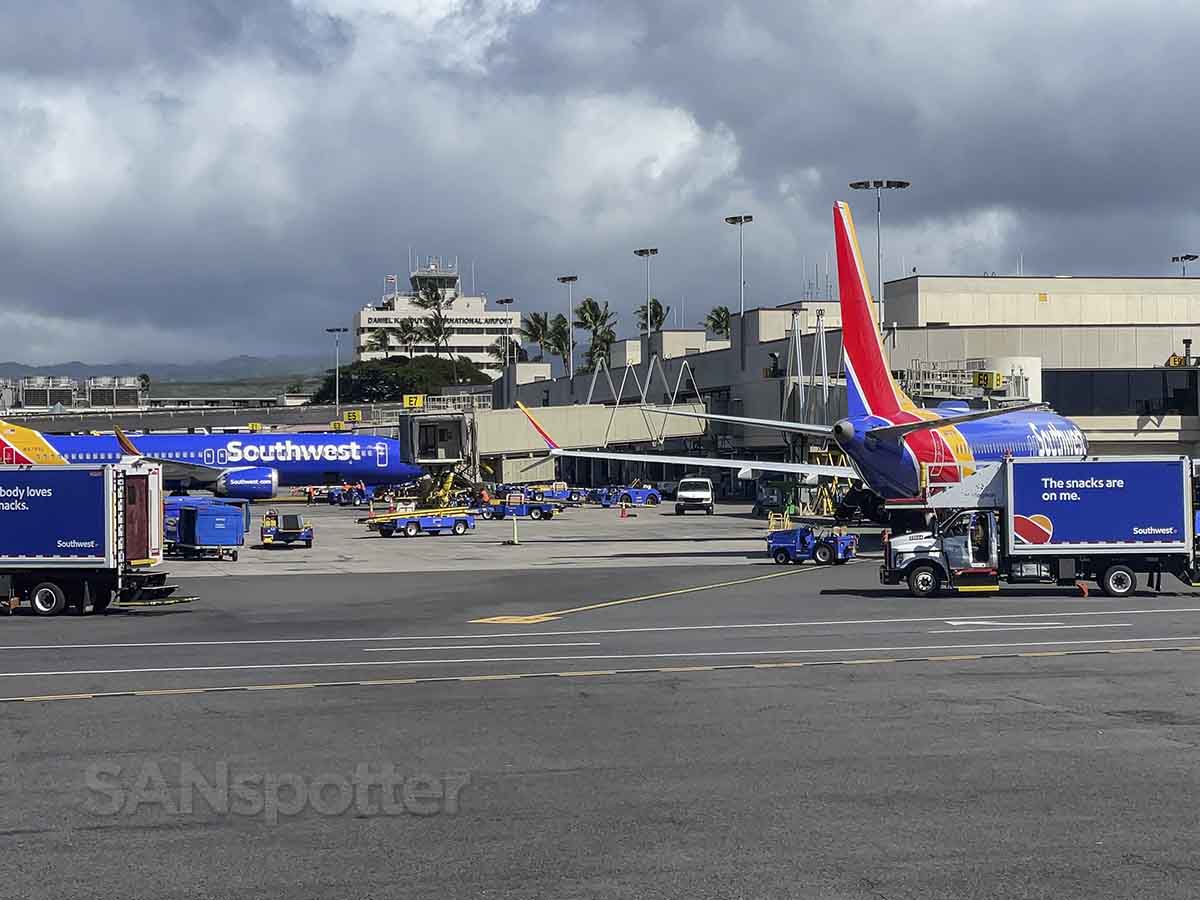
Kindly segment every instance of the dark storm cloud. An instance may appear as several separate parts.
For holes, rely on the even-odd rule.
[[[534,310],[565,305],[553,276],[578,271],[581,293],[605,297],[627,314],[644,292],[636,245],[656,244],[653,291],[695,323],[709,306],[734,300],[736,242],[722,215],[748,210],[758,219],[746,232],[751,304],[793,300],[831,245],[829,204],[854,200],[868,256],[875,251],[867,197],[847,196],[846,181],[876,175],[911,178],[913,189],[887,200],[887,271],[1014,271],[1021,253],[1027,273],[1167,273],[1170,254],[1196,248],[1194,157],[1200,126],[1189,105],[1197,66],[1189,49],[1200,15],[1188,4],[778,3],[475,0],[395,4],[378,1],[128,3],[0,4],[0,271],[0,325],[34,354],[112,358],[159,349],[195,356],[310,349],[380,291],[384,273],[404,271],[408,248],[476,261],[480,288]],[[41,321],[59,344],[32,342]]]

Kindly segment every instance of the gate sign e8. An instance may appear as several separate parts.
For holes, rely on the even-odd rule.
[[[425,404],[426,395],[416,394],[405,394],[402,399],[404,409],[423,409]]]

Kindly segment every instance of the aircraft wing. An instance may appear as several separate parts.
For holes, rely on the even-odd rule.
[[[757,460],[741,460],[716,457],[676,456],[652,454],[616,453],[607,451],[573,450],[562,449],[537,422],[527,408],[518,401],[517,405],[525,415],[532,426],[542,438],[552,456],[559,456],[620,461],[675,464],[699,468],[707,467],[780,472],[795,474],[860,479],[858,473],[850,467],[832,466],[802,463],[791,463]]]
[[[1001,415],[1047,408],[1041,403],[1028,403],[936,419],[885,426],[869,429],[865,435],[876,439],[887,440],[896,440],[909,433],[920,430],[956,425],[962,423],[990,418]]]
[[[123,454],[151,461],[161,466],[164,481],[180,481],[189,480],[196,485],[214,484],[221,473],[221,469],[197,463],[190,463],[177,460],[155,457],[142,453],[119,427],[115,427],[114,432]]]
[[[660,413],[666,415],[682,416],[754,427],[762,427],[826,438],[832,435],[832,426],[767,419],[708,413],[700,413],[681,410],[641,407],[648,414]]]
[[[718,457],[676,456],[652,454],[618,453],[603,451],[566,450],[556,447],[549,450],[551,456],[557,456],[637,462],[677,464],[697,468],[721,468],[781,472],[796,474],[859,479],[857,472],[849,467],[833,466],[802,463],[791,463],[761,460],[743,460]]]

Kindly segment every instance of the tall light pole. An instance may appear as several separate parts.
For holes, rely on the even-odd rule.
[[[1181,264],[1182,268],[1182,277],[1186,277],[1186,266],[1188,262],[1194,261],[1200,258],[1197,254],[1188,253],[1171,257],[1172,262]]]
[[[509,357],[512,343],[511,330],[511,317],[507,315],[506,320],[505,351],[502,376],[504,391],[504,402],[506,407],[510,407],[512,400],[511,394],[515,391],[515,380],[509,370]],[[497,305],[508,307],[514,302],[514,298],[508,297],[496,300]],[[513,353],[513,364],[519,363],[519,355]]]
[[[505,368],[508,365],[511,346],[511,318],[506,316],[506,337],[504,361]],[[514,302],[514,298],[509,297],[499,299],[495,301],[498,306],[509,306]]]
[[[725,223],[738,226],[739,272],[739,342],[740,368],[745,369],[744,313],[744,268],[743,245],[743,231],[744,225],[753,221],[753,215],[734,215],[725,217]]]
[[[881,225],[881,194],[883,189],[906,189],[911,186],[909,181],[876,179],[859,181],[849,183],[849,188],[857,190],[875,190],[877,197],[877,294],[878,323],[881,334],[884,326],[884,287],[882,278]]]
[[[335,417],[341,419],[340,410],[340,338],[342,334],[349,332],[349,328],[343,327],[332,327],[324,329],[328,333],[334,334],[335,338]]]
[[[574,368],[573,363],[574,352],[573,315],[573,284],[579,280],[577,275],[564,275],[557,278],[559,282],[567,285],[568,291],[567,330],[568,328],[569,354],[568,371],[571,381],[571,389],[573,393]]]
[[[651,332],[650,276],[650,259],[659,253],[659,248],[647,247],[634,250],[636,256],[641,257],[645,259],[646,323],[647,335]]]

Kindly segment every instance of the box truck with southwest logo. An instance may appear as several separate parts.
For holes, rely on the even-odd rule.
[[[1141,573],[1157,588],[1164,572],[1191,586],[1197,577],[1194,469],[1189,457],[1160,456],[1063,459],[1018,458],[980,467],[957,483],[924,499],[931,516],[930,530],[887,539],[880,575],[883,584],[907,584],[913,596],[926,597],[946,588],[958,591],[998,591],[1000,582],[1075,585],[1095,581],[1108,596],[1121,597],[1134,593]]]
[[[114,600],[155,599],[169,595],[175,588],[166,584],[165,573],[153,571],[163,558],[162,467],[146,460],[134,461],[108,465],[29,465],[0,467],[0,608],[11,612],[26,603],[36,615],[51,616],[72,607],[80,613],[101,612]]]

